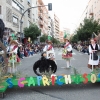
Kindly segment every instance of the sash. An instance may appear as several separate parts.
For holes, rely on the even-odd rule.
[[[50,45],[47,49],[47,51],[51,50],[52,49],[52,45]]]
[[[71,43],[68,43],[68,44],[63,47],[65,48]]]
[[[19,46],[15,45],[12,50],[13,51]]]

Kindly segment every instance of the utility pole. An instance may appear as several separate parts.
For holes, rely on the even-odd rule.
[[[52,9],[52,3],[48,3],[48,5],[38,6],[28,8],[26,11],[25,10],[21,17],[20,22],[20,41],[22,42],[23,35],[22,30],[22,26],[23,22],[22,19],[25,13],[29,10],[33,8],[41,7],[48,6],[48,10],[51,11]]]

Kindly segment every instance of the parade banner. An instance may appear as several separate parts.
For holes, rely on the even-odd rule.
[[[21,88],[28,87],[33,86],[31,87],[40,86],[51,86],[58,85],[62,86],[60,85],[71,84],[82,84],[80,83],[87,84],[88,82],[93,83],[100,82],[100,73],[96,74],[98,73],[95,74],[95,73],[88,74],[84,73],[85,74],[80,75],[82,74],[72,75],[63,75],[57,76],[53,75],[49,78],[46,77],[48,76],[40,76],[34,77],[32,76],[28,77],[24,77],[18,78],[14,76],[13,77],[3,78],[5,79],[1,82],[0,83],[0,92],[5,92],[7,88],[19,87]]]

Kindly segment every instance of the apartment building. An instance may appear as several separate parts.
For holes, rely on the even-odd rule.
[[[90,0],[87,5],[80,19],[78,24],[82,23],[85,17],[86,18],[91,18],[91,17],[95,20],[96,20],[100,19],[100,0]],[[100,24],[100,21],[99,22]]]
[[[6,32],[12,33],[11,32],[17,33],[20,32],[20,20],[22,15],[24,11],[31,7],[36,6],[37,6],[37,0],[0,0],[0,18],[4,21],[6,29]],[[30,23],[33,23],[37,21],[38,17],[38,9],[30,9],[32,10],[28,10],[23,17],[22,20],[23,25],[22,29],[23,31],[24,27],[28,27]]]
[[[59,40],[60,42],[64,42],[63,36],[64,38],[64,33],[65,32],[61,31],[59,33]]]
[[[43,7],[38,7],[38,20],[39,26],[41,30],[42,34],[41,32],[41,35],[45,34],[48,35],[48,11],[46,7],[45,6]],[[38,6],[43,6],[44,4],[42,0],[38,0]]]
[[[54,37],[59,40],[59,38],[60,26],[59,18],[54,14],[54,20],[53,18],[54,22]]]
[[[54,36],[54,26],[53,21],[50,15],[48,17],[48,34],[52,36]]]

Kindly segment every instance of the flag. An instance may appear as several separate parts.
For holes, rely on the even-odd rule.
[[[64,34],[64,38],[67,38],[67,34],[65,30]]]

